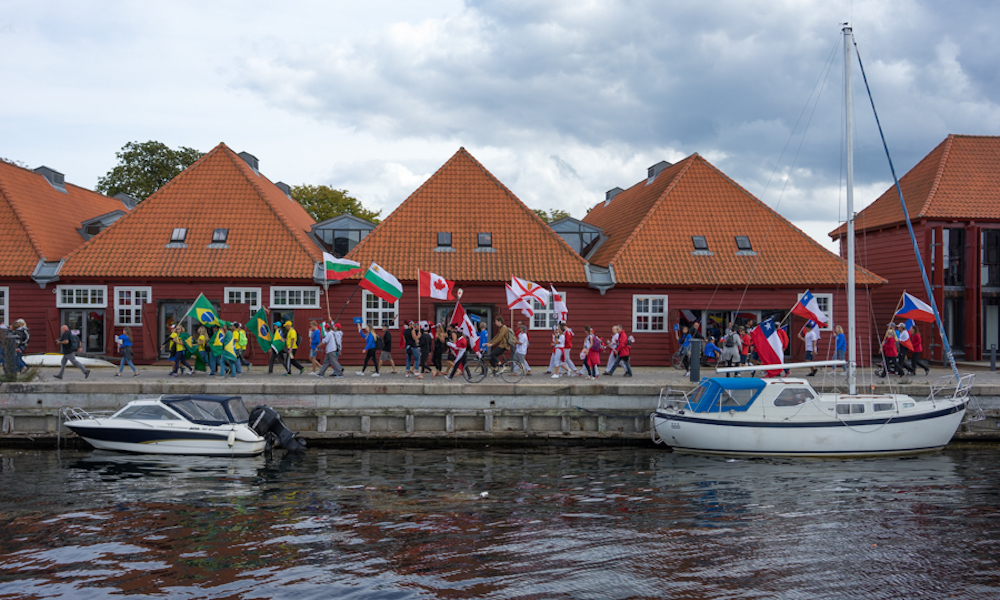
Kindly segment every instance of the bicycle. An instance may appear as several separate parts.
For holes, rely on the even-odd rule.
[[[685,354],[684,350],[682,349],[674,353],[671,358],[671,364],[674,369],[681,370],[684,368],[683,361]]]
[[[498,359],[498,366],[493,366],[490,362],[488,358],[478,357],[470,357],[466,362],[463,372],[465,379],[470,383],[476,383],[480,382],[490,373],[494,376],[499,376],[505,383],[517,383],[523,378],[524,372],[520,364],[512,360],[502,361]]]

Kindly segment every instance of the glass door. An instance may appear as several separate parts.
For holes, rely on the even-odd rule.
[[[162,346],[169,337],[171,326],[178,324],[183,324],[187,332],[192,333],[192,328],[194,324],[194,318],[184,316],[190,308],[193,300],[189,301],[169,301],[161,303],[159,309],[159,345],[161,349],[161,356],[165,357],[170,355],[162,351]]]
[[[105,309],[62,309],[61,314],[61,324],[68,326],[71,332],[79,338],[81,346],[79,352],[86,354],[103,354],[105,350]]]

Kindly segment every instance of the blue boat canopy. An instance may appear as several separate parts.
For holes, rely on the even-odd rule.
[[[731,411],[741,412],[746,411],[765,386],[765,382],[759,378],[710,378],[702,381],[689,397],[687,409],[695,413],[726,412]]]

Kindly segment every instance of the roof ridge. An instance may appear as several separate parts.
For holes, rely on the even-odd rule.
[[[310,252],[310,246],[305,243],[299,234],[299,229],[293,225],[283,212],[277,209],[272,203],[258,182],[249,177],[246,172],[237,161],[245,162],[241,157],[225,145],[220,143],[220,146],[229,151],[226,154],[234,163],[240,173],[250,184],[267,206],[279,219],[297,241],[302,248],[311,259],[316,260]],[[312,245],[313,250],[317,249],[315,245]],[[258,173],[259,177],[267,177]],[[295,202],[294,198],[289,200]]]
[[[614,255],[607,262],[607,267],[613,267],[614,263],[619,259],[626,249],[648,222],[653,214],[657,211],[663,200],[676,185],[681,178],[690,168],[695,157],[701,158],[698,153],[694,153],[678,163],[688,162],[674,177],[670,183],[664,190],[646,213],[642,220],[632,231],[626,240],[622,244]]]
[[[944,145],[932,185],[918,213],[910,218],[912,219],[920,217],[930,210],[930,207],[943,177],[953,143],[954,138],[954,134],[949,134],[947,138],[939,145]]]
[[[32,247],[40,259],[44,260],[46,258],[41,246],[40,242],[25,218],[17,204],[12,198],[12,194],[5,184],[2,177],[0,177],[0,196],[4,197],[13,212],[27,235]],[[43,176],[28,169],[23,169],[41,177]],[[10,165],[19,168],[23,168],[16,165]]]

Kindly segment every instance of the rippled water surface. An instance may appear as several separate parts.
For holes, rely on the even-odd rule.
[[[0,450],[0,598],[474,598],[1000,598],[1000,447],[975,445],[917,458],[840,461],[733,460],[685,456],[648,448],[574,448],[515,450],[310,450],[306,455],[251,459],[163,458],[80,452]]]

